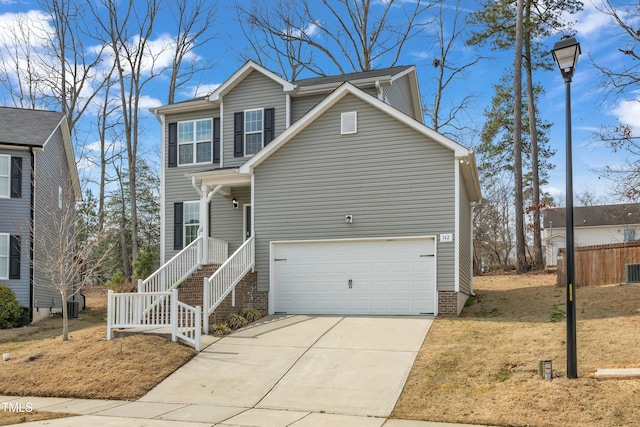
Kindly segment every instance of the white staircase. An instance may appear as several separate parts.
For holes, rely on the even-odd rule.
[[[228,257],[228,242],[217,239],[199,237],[181,251],[146,279],[138,281],[138,293],[115,293],[109,290],[108,299],[107,330],[107,340],[113,338],[113,329],[138,329],[171,328],[172,341],[179,339],[193,346],[197,351],[201,350],[200,339],[204,322],[204,334],[209,330],[209,317],[223,300],[231,293],[235,303],[235,287],[240,281],[254,266],[254,237],[249,238],[235,253]],[[202,308],[198,306],[194,307],[179,301],[177,287],[204,264],[221,264],[221,267],[210,277],[204,279],[203,287],[204,303]],[[203,259],[203,254],[207,254],[207,260]],[[204,244],[209,245],[204,250]]]

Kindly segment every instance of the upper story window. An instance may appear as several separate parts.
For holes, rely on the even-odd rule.
[[[7,155],[0,155],[0,198],[6,198],[10,197],[10,178],[11,168],[10,169],[11,160],[10,162],[11,157]]]
[[[263,111],[261,108],[256,110],[249,110],[245,111],[245,156],[253,155],[263,148]]]
[[[212,119],[206,119],[200,120],[181,122],[178,123],[178,164],[181,165],[197,163],[208,163],[212,162]]]
[[[623,241],[626,242],[632,242],[636,240],[636,236],[635,229],[626,229],[624,230]]]

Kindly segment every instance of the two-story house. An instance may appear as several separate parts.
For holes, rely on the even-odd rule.
[[[202,236],[210,241],[201,248],[203,263],[210,259],[215,245],[224,244],[232,254],[251,239],[251,254],[254,273],[251,305],[270,313],[409,315],[430,314],[457,315],[472,291],[472,204],[482,197],[473,152],[424,125],[415,66],[405,66],[290,82],[254,62],[247,62],[208,96],[153,109],[162,126],[161,217],[161,258],[167,262]]]
[[[51,284],[48,275],[43,273],[41,248],[36,244],[32,236],[55,229],[50,221],[56,221],[56,211],[62,209],[62,203],[66,203],[64,192],[69,183],[76,198],[80,199],[81,193],[66,115],[58,112],[0,107],[0,219],[0,283],[7,285],[13,290],[19,302],[32,310],[32,321],[48,317],[52,311],[60,311],[63,303],[59,294]]]

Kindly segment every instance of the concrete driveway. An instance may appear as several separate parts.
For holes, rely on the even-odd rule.
[[[270,316],[238,332],[213,343],[133,405],[158,403],[173,404],[205,405],[215,412],[224,423],[246,425],[243,419],[254,414],[263,418],[271,412],[296,418],[296,412],[310,413],[386,417],[390,414],[403,388],[415,358],[433,321],[430,317],[354,317],[332,316]]]

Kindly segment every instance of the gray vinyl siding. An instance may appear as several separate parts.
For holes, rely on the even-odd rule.
[[[460,292],[470,295],[471,289],[472,272],[471,261],[472,257],[471,246],[471,207],[467,190],[462,179],[460,181],[459,204],[460,213],[459,214],[459,238],[460,242],[459,265],[459,282]]]
[[[350,94],[340,101],[255,169],[254,205],[256,245],[256,266],[259,290],[269,290],[269,241],[436,235],[455,232],[455,198],[454,153]],[[453,243],[437,243],[438,290],[455,290],[454,266],[455,248]],[[358,134],[340,135],[340,113],[349,111],[358,111]],[[353,224],[346,224],[344,218],[347,213],[353,215]]]
[[[210,205],[211,213],[211,236],[228,242],[229,256],[241,246],[244,241],[243,229],[244,223],[244,206],[251,203],[251,188],[247,186],[245,187],[232,187],[230,196],[225,196],[218,194],[214,195]],[[233,209],[232,200],[235,196],[239,204],[238,209]]]
[[[223,96],[223,117],[222,121],[223,137],[223,167],[235,167],[244,163],[250,157],[234,157],[234,113],[241,112],[247,110],[263,108],[275,108],[275,133],[274,138],[278,136],[285,130],[286,122],[286,97],[282,86],[257,71],[253,71],[227,94]]]
[[[63,187],[64,191],[69,191],[69,184],[62,184],[62,178],[68,179],[69,171],[60,129],[58,129],[44,147],[44,151],[35,153],[35,217],[34,234],[45,233],[56,229],[56,221],[59,217],[59,188]],[[50,278],[39,269],[42,259],[42,246],[37,244],[34,247],[34,305],[40,308],[61,308],[62,304],[60,293],[54,288]]]
[[[299,119],[316,105],[323,99],[328,95],[326,94],[315,94],[299,97],[292,97],[291,106],[291,124],[295,123]]]
[[[179,166],[170,168],[167,166],[168,156],[168,132],[166,127],[164,132],[165,140],[163,145],[165,164],[161,166],[164,168],[164,176],[165,184],[164,188],[165,208],[165,259],[165,263],[179,251],[174,250],[174,236],[173,232],[174,216],[174,203],[178,202],[193,201],[199,200],[199,197],[192,185],[191,180],[185,177],[185,173],[190,173],[208,171],[212,170],[219,166],[219,163],[201,163],[190,165]],[[199,111],[186,114],[176,114],[165,117],[165,126],[171,123],[189,120],[212,119],[220,116],[220,112],[218,108],[212,108],[208,110]]]
[[[0,154],[9,156],[22,158],[22,198],[0,198],[0,234],[19,235],[21,239],[20,270],[20,279],[0,279],[0,284],[7,285],[11,288],[16,295],[18,301],[26,307],[30,307],[29,292],[30,294],[30,261],[29,257],[30,237],[30,227],[29,223],[30,215],[30,202],[31,192],[30,177],[31,163],[29,151],[7,150],[0,150]]]
[[[391,86],[387,86],[384,88],[385,102],[397,109],[410,116],[419,120],[421,118],[416,118],[416,112],[414,111],[409,82],[409,77],[407,76],[402,77],[402,78],[395,80]]]

